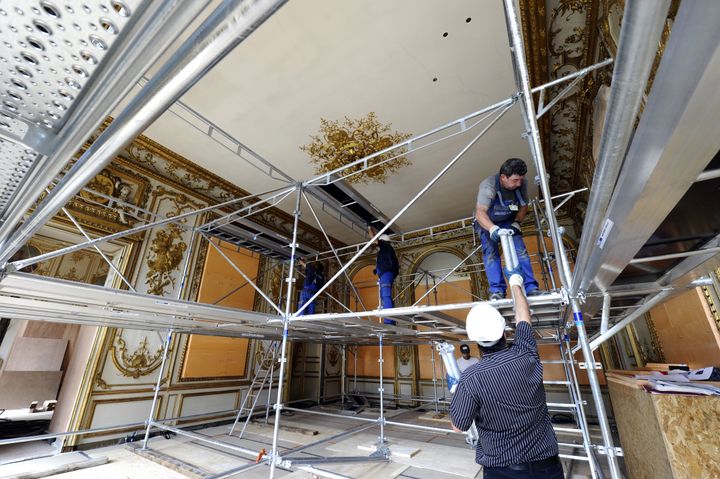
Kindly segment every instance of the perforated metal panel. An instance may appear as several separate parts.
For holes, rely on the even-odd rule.
[[[40,154],[22,143],[32,128],[39,128],[61,136],[66,116],[113,44],[119,37],[142,0],[72,1],[40,0],[0,0],[0,212],[4,208]]]
[[[40,126],[58,127],[69,108],[129,19],[138,1],[128,0],[58,2],[49,0],[29,2],[25,0],[1,0],[0,5],[0,36],[3,46],[0,56],[0,76],[3,86],[0,96],[3,107]]]

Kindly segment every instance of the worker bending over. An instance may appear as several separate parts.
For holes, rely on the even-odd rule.
[[[529,307],[523,291],[524,280],[518,268],[507,273],[515,302],[516,334],[512,345],[508,347],[505,336],[505,320],[496,309],[486,303],[477,305],[469,312],[466,324],[468,338],[479,343],[483,355],[478,364],[466,370],[462,375],[450,405],[450,414],[454,431],[467,431],[474,422],[477,428],[479,437],[476,449],[476,462],[483,466],[484,478],[563,479],[563,470],[558,455],[558,444],[548,413],[543,382],[543,370],[530,320]]]
[[[512,240],[515,246],[520,267],[525,280],[524,289],[528,296],[542,294],[534,277],[530,259],[522,237],[520,224],[524,219],[528,211],[527,186],[525,180],[527,167],[523,159],[511,158],[503,163],[498,174],[490,176],[481,182],[476,203],[474,227],[480,237],[485,271],[489,284],[490,300],[504,299],[506,292],[506,283],[503,277],[499,253],[500,229],[508,229],[513,231]]]

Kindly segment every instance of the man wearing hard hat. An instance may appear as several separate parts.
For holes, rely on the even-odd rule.
[[[484,478],[564,479],[563,470],[558,457],[558,444],[548,413],[543,382],[543,370],[530,320],[530,312],[523,288],[524,280],[519,268],[506,272],[515,302],[516,332],[512,346],[507,344],[505,336],[506,320],[496,309],[484,302],[472,308],[467,317],[466,328],[468,338],[478,343],[483,353],[481,361],[463,373],[451,402],[450,411],[453,427],[457,431],[467,431],[475,422],[479,437],[476,449],[476,462],[483,466]]]

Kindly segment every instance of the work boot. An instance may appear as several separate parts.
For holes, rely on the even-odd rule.
[[[530,291],[526,293],[527,298],[528,297],[537,296],[541,295],[546,294],[546,292],[538,288],[535,289]]]
[[[499,300],[504,299],[504,295],[500,293],[496,292],[495,293],[491,293],[490,297],[490,301],[495,301]]]

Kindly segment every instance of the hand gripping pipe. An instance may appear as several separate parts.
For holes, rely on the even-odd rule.
[[[454,355],[454,351],[455,349],[453,345],[445,342],[441,342],[437,344],[437,349],[442,359],[445,366],[448,389],[450,390],[450,393],[454,393],[460,381],[461,373]],[[466,442],[473,447],[478,443],[479,435],[476,426],[473,421],[473,423],[466,433]]]
[[[514,270],[519,264],[517,254],[514,243],[512,239],[513,231],[508,229],[500,229],[498,233],[500,237],[504,260],[505,260],[505,265],[507,270]]]
[[[454,353],[455,348],[452,344],[441,342],[436,346],[445,366],[446,372],[447,385],[450,393],[454,393],[459,382],[461,375]]]

